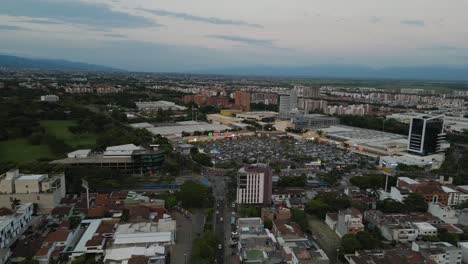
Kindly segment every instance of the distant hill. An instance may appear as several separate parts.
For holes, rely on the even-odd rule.
[[[265,66],[234,68],[223,68],[198,71],[192,73],[204,74],[239,75],[250,76],[248,75],[261,76],[272,76],[295,77],[318,78],[369,79],[395,79],[418,80],[432,80],[455,81],[468,81],[468,66],[420,66],[396,67],[389,67],[377,69],[366,66],[356,65],[317,65],[315,66],[293,67],[271,67]]]
[[[30,58],[20,57],[8,55],[0,55],[0,68],[20,69],[49,70],[77,71],[117,71],[124,71],[110,67],[98,65],[76,62],[61,60],[44,59],[36,58]]]

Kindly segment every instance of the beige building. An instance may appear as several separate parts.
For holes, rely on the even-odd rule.
[[[58,175],[38,174],[21,174],[17,168],[0,175],[0,207],[11,208],[12,202],[16,200],[22,203],[34,203],[38,205],[39,212],[45,213],[49,212],[60,203],[61,199],[65,196],[66,192],[65,185],[65,178],[63,174]]]
[[[217,124],[228,125],[232,125],[233,123],[237,123],[242,121],[244,119],[232,117],[219,114],[208,114],[207,117],[207,119],[213,123]]]

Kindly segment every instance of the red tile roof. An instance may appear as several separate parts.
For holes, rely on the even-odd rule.
[[[45,242],[65,242],[67,239],[69,235],[69,231],[64,229],[58,229],[54,232],[52,232],[47,235],[45,239]]]

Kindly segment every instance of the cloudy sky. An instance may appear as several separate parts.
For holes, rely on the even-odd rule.
[[[360,64],[374,67],[420,65],[468,65],[468,0],[253,0],[24,0],[0,0],[0,53],[48,58],[56,58],[100,64],[132,70],[153,71],[183,71],[250,66],[301,66],[321,64]]]

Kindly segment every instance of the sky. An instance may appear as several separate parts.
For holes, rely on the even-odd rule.
[[[373,67],[436,65],[468,65],[468,1],[463,0],[233,0],[6,0],[0,0],[0,54],[70,60],[105,65],[128,70],[143,71],[174,72],[257,66],[280,66],[284,67],[318,65],[365,65]]]

